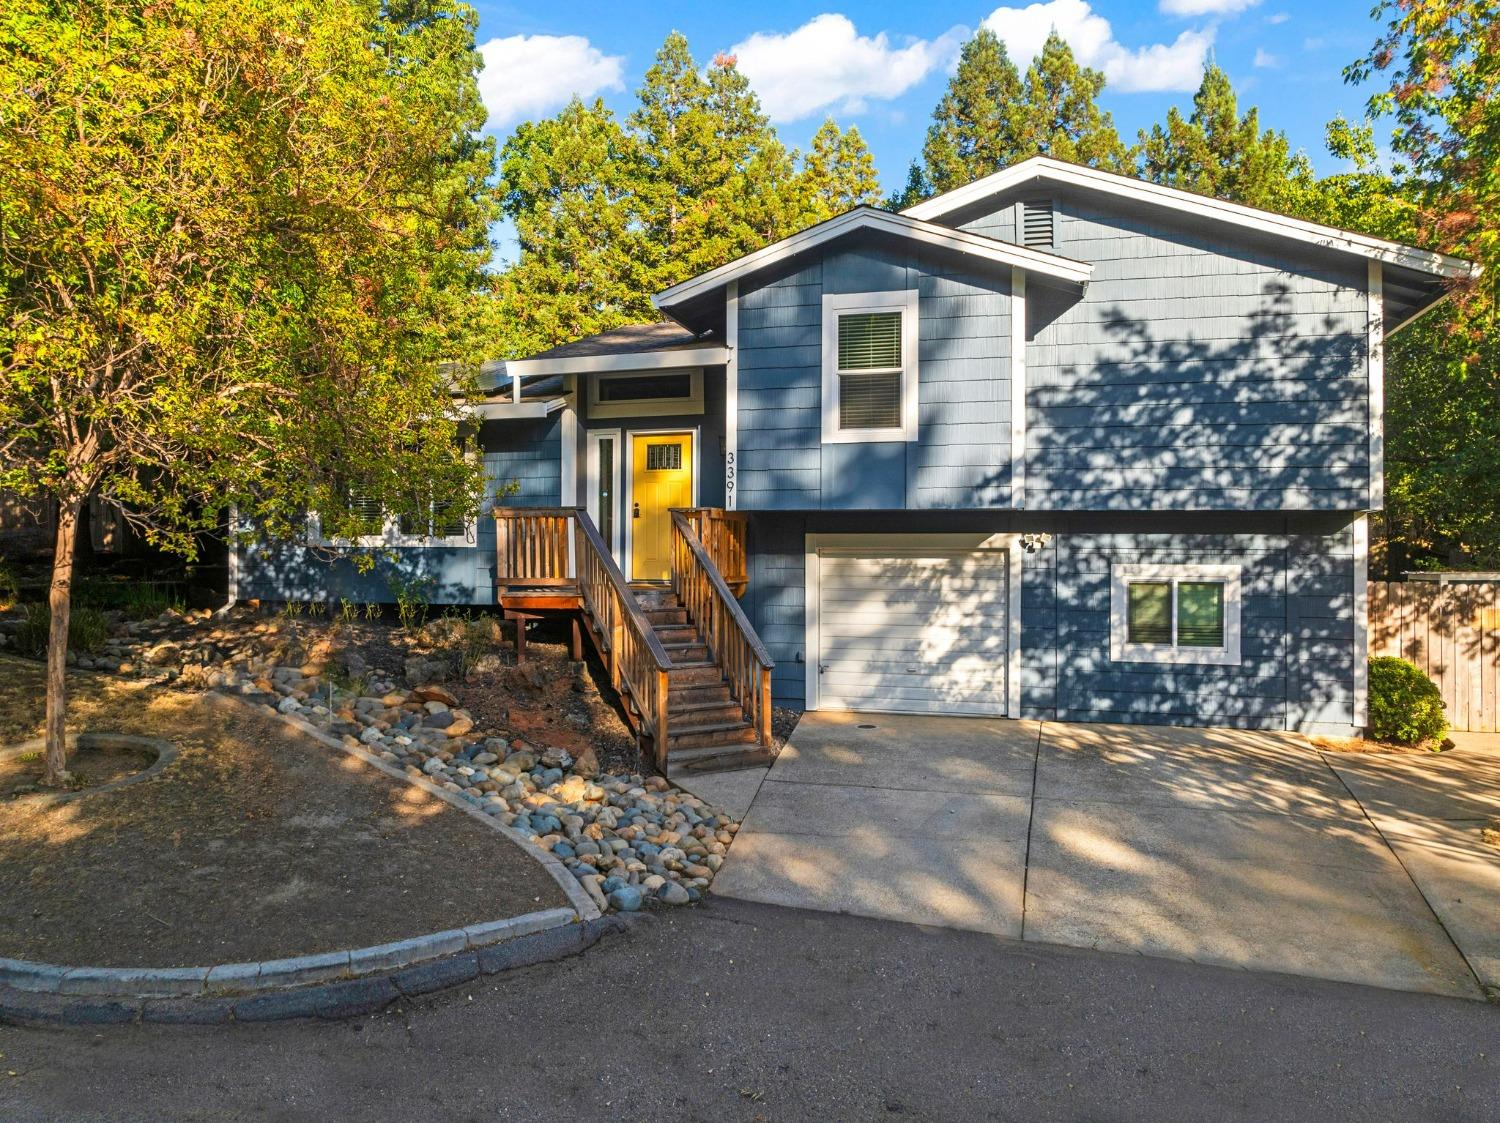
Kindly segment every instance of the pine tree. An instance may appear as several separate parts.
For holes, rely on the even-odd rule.
[[[526,354],[651,314],[639,258],[640,233],[634,227],[633,143],[601,100],[588,107],[576,98],[554,118],[521,124],[504,146],[500,159],[502,204],[505,215],[513,222],[520,247],[520,259],[503,275],[500,286],[504,348],[508,355]]]
[[[936,109],[924,143],[922,175],[926,190],[933,193],[950,190],[979,178],[1028,155],[1022,139],[1022,78],[999,38],[989,28],[983,27],[962,47],[958,67]]]
[[[800,226],[820,222],[858,206],[877,206],[880,200],[879,183],[873,157],[856,126],[842,132],[834,119],[828,118],[813,137],[811,149],[805,158],[797,187],[797,194],[803,205]]]
[[[930,198],[934,193],[926,178],[921,164],[914,160],[909,166],[906,182],[901,190],[888,197],[885,204],[886,209],[898,212]]]
[[[1241,116],[1229,76],[1216,65],[1209,64],[1194,99],[1192,112],[1186,120],[1175,107],[1169,110],[1167,122],[1140,133],[1141,174],[1149,180],[1201,194],[1233,200],[1249,205],[1281,210],[1291,209],[1294,194],[1312,183],[1312,171],[1304,155],[1292,152],[1285,134],[1272,129],[1260,130],[1258,112],[1253,106]]]
[[[1071,49],[1055,30],[1049,34],[1041,54],[1032,63],[1025,74],[1015,159],[1022,159],[1037,154],[1123,173],[1132,171],[1132,154],[1118,135],[1111,114],[1098,108],[1098,98],[1106,83],[1101,72],[1079,65]]]

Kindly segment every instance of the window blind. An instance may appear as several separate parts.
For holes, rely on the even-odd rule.
[[[838,370],[847,371],[898,368],[902,365],[901,314],[898,310],[889,312],[840,314],[838,328]]]
[[[897,371],[865,374],[840,374],[839,379],[839,421],[841,429],[897,429],[902,425],[901,408],[902,383],[901,372]]]
[[[1180,582],[1177,587],[1177,642],[1179,646],[1204,647],[1222,647],[1224,643],[1224,585],[1217,582]]]

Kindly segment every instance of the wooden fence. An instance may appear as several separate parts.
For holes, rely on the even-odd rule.
[[[1500,581],[1443,584],[1436,581],[1371,582],[1369,583],[1369,651],[1371,656],[1394,655],[1413,661],[1437,684],[1446,703],[1449,722],[1454,730],[1500,731],[1500,692]]]

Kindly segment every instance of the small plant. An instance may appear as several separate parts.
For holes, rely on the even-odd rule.
[[[398,622],[403,631],[412,632],[424,622],[429,605],[429,599],[432,582],[430,578],[416,577],[406,578],[397,573],[388,578],[388,585],[396,601]]]
[[[352,624],[358,617],[359,613],[358,606],[346,598],[341,597],[339,602],[338,621],[342,624]]]
[[[143,620],[156,617],[170,610],[184,608],[181,600],[171,595],[160,585],[145,581],[114,581],[97,578],[87,578],[77,584],[74,602],[101,610],[117,610],[128,619]]]
[[[282,607],[281,614],[285,619],[294,620],[298,618],[302,615],[303,607],[301,602],[293,601],[288,601]]]
[[[110,633],[102,612],[87,605],[75,604],[70,613],[68,644],[70,650],[87,654],[99,650]],[[34,658],[41,658],[46,653],[51,623],[51,614],[47,603],[34,603],[26,606],[24,618],[15,638],[17,647],[21,652]]]
[[[364,615],[366,620],[375,620],[381,617],[382,612],[380,604],[375,603],[368,603],[364,605]]]
[[[15,605],[19,599],[19,587],[16,577],[4,563],[0,561],[0,611],[7,610]]]
[[[1444,711],[1445,704],[1437,687],[1421,670],[1409,661],[1395,657],[1377,657],[1369,660],[1369,706],[1370,736],[1378,741],[1407,745],[1441,742],[1449,727]]]

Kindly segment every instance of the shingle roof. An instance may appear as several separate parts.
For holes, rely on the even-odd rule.
[[[715,345],[719,342],[702,339],[676,323],[663,321],[652,323],[630,324],[559,345],[526,358],[530,359],[546,359],[641,353]]]

